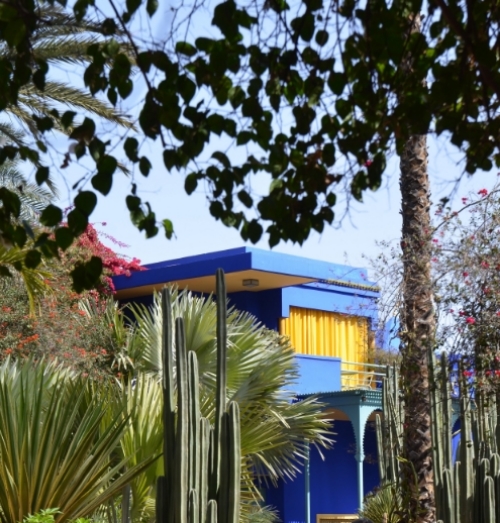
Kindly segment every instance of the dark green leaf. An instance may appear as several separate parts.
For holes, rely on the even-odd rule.
[[[220,136],[224,130],[225,119],[220,115],[216,113],[212,113],[208,118],[207,121],[207,128],[212,132]]]
[[[71,246],[74,239],[74,237],[68,227],[59,227],[55,232],[55,239],[58,247],[64,251]]]
[[[149,16],[153,16],[153,14],[157,11],[158,7],[158,0],[147,0],[146,10],[149,15]]]
[[[164,219],[162,222],[165,232],[165,237],[166,235],[167,239],[171,239],[173,236],[174,232],[173,225],[171,221],[167,219]]]
[[[335,162],[335,149],[332,143],[328,143],[324,145],[322,153],[322,157],[323,161],[326,166],[332,166]]]
[[[346,79],[344,73],[332,72],[328,79],[328,85],[334,94],[338,95],[342,94],[346,84]]]
[[[64,128],[67,128],[71,126],[73,122],[74,117],[76,116],[76,112],[72,111],[65,111],[62,117],[61,118],[61,122]]]
[[[128,137],[125,141],[124,145],[124,149],[127,156],[132,162],[136,162],[139,160],[138,155],[138,143],[137,139],[130,137]]]
[[[94,136],[96,128],[93,120],[89,118],[85,118],[83,123],[79,126],[74,129],[70,135],[70,138],[77,140],[82,141],[89,143]]]
[[[110,87],[107,92],[107,95],[108,99],[113,106],[116,106],[117,102],[117,93],[115,88],[114,87]]]
[[[246,190],[240,190],[238,193],[238,197],[239,199],[246,207],[251,208],[253,204],[253,200]]]
[[[241,131],[237,136],[237,145],[244,145],[254,138],[254,134],[248,131]]]
[[[112,185],[113,178],[112,175],[106,174],[100,174],[98,173],[92,177],[91,182],[93,187],[102,194],[106,196],[110,192]]]
[[[315,39],[317,44],[321,46],[323,46],[328,42],[329,36],[328,32],[324,30],[319,30],[316,34]]]
[[[129,15],[133,15],[137,9],[138,9],[141,4],[141,0],[126,0],[126,5]]]
[[[40,264],[41,260],[41,254],[38,250],[32,249],[26,253],[26,255],[24,261],[25,266],[29,269],[34,269]]]
[[[126,198],[126,203],[127,207],[131,212],[135,211],[139,209],[141,204],[141,200],[138,196],[128,195]]]
[[[169,171],[176,167],[178,163],[177,155],[177,151],[174,149],[165,149],[163,153],[164,164]]]
[[[214,158],[220,162],[224,167],[229,169],[231,166],[231,164],[226,154],[223,153],[219,151],[217,151],[212,154],[212,158]]]
[[[44,132],[50,130],[54,127],[54,122],[52,118],[48,116],[47,116],[40,118],[33,114],[33,118],[39,131]]]
[[[74,198],[74,203],[75,207],[88,216],[90,216],[94,209],[97,204],[97,198],[95,194],[91,191],[82,191]]]
[[[40,166],[37,170],[36,173],[35,178],[38,185],[41,186],[44,182],[48,180],[49,176],[49,168],[44,166]]]
[[[98,256],[94,256],[87,262],[81,262],[77,263],[71,274],[73,282],[73,287],[76,292],[80,293],[85,290],[89,290],[95,287],[99,282],[103,267],[102,261]]]
[[[197,49],[191,44],[187,42],[177,42],[175,48],[176,52],[187,56],[190,57],[194,56],[197,52]]]
[[[151,163],[147,157],[143,156],[140,158],[139,165],[139,169],[142,175],[147,176],[148,176],[152,166]]]
[[[80,211],[80,210],[75,208],[68,214],[67,219],[68,226],[70,230],[73,234],[77,236],[81,234],[85,231],[88,224],[88,216]]]
[[[253,219],[248,224],[246,232],[247,232],[248,238],[253,244],[257,243],[260,239],[262,235],[263,230],[261,225],[259,224],[257,220]]]
[[[49,204],[42,212],[40,216],[40,222],[44,225],[50,227],[56,226],[58,224],[62,221],[63,215],[61,209],[55,205]]]
[[[194,96],[196,92],[196,84],[185,75],[180,75],[177,81],[178,90],[183,99],[186,103],[190,102]]]
[[[198,175],[195,173],[191,173],[186,177],[185,182],[185,190],[188,195],[192,194],[196,189],[197,188],[198,180]]]
[[[114,173],[117,167],[117,161],[114,157],[107,155],[101,157],[97,163],[97,169],[99,175],[103,175],[111,177]]]

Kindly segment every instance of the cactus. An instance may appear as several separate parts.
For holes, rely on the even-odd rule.
[[[399,486],[399,471],[398,458],[401,454],[402,450],[403,424],[403,406],[398,386],[399,378],[398,372],[395,365],[391,367],[387,367],[386,376],[384,382],[382,400],[382,406],[384,414],[383,419],[380,415],[376,415],[377,448],[378,452],[379,474],[382,485],[389,484]]]
[[[198,363],[194,351],[186,351],[183,319],[175,319],[175,334],[173,329],[170,291],[166,288],[162,292],[163,330],[163,348],[164,454],[164,476],[159,477],[157,483],[156,517],[157,523],[239,523],[241,467],[240,432],[239,408],[236,402],[226,403],[226,353],[227,349],[226,318],[226,295],[224,273],[220,268],[216,276],[217,310],[217,338],[216,409],[214,427],[200,412]],[[174,334],[175,338],[175,362],[176,378],[174,382]]]
[[[499,403],[493,398],[487,398],[479,394],[472,400],[461,366],[459,370],[459,394],[461,429],[461,440],[457,454],[458,460],[453,464],[452,449],[452,410],[451,387],[446,354],[442,355],[438,370],[432,353],[430,363],[434,386],[431,391],[431,412],[436,511],[438,523],[474,523],[479,522],[500,523],[500,457],[499,453],[500,429]],[[381,484],[391,483],[398,486],[397,460],[401,454],[402,414],[403,406],[400,401],[397,370],[388,368],[387,376],[384,382],[383,404],[384,421],[378,415],[376,424]]]

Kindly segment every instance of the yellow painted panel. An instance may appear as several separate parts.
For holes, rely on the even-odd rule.
[[[288,336],[296,352],[300,354],[319,356],[338,357],[345,361],[356,363],[368,363],[369,331],[367,318],[296,307],[290,307],[290,317],[280,319],[280,334]],[[360,379],[359,375],[354,376],[354,372],[362,370],[358,365],[343,365],[343,371],[351,371],[355,382]],[[343,377],[343,386],[349,386],[349,377]]]

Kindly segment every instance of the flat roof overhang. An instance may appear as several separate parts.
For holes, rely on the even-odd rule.
[[[127,299],[148,295],[160,290],[168,283],[175,283],[181,289],[188,288],[193,291],[203,293],[211,293],[215,291],[215,273],[218,268],[222,268],[226,275],[227,293],[243,291],[254,292],[333,280],[345,282],[346,286],[367,285],[362,269],[252,248],[244,247],[229,250],[188,257],[145,265],[146,271],[135,272],[130,276],[118,276],[113,278],[117,299]],[[258,280],[258,285],[253,287],[245,286],[243,280]]]

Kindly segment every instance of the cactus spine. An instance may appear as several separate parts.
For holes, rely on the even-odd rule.
[[[438,370],[433,353],[430,358],[434,386],[431,391],[431,405],[433,456],[435,484],[436,513],[439,523],[500,523],[500,461],[499,448],[500,422],[498,400],[481,396],[472,399],[464,376],[463,369],[459,367],[459,395],[461,430],[461,439],[457,455],[457,461],[453,464],[452,447],[452,410],[451,385],[446,354],[442,355]],[[376,425],[381,484],[388,482],[399,486],[397,460],[401,453],[402,418],[401,414],[403,406],[399,398],[397,371],[394,367],[388,370],[384,384],[383,399],[384,419],[377,417]]]
[[[226,318],[227,314],[224,272],[219,269],[216,276],[217,310],[217,348],[216,407],[214,427],[200,414],[199,381],[197,358],[195,352],[186,350],[183,318],[175,319],[175,333],[173,326],[170,290],[162,290],[163,335],[163,390],[164,412],[163,416],[164,430],[164,476],[158,478],[157,487],[156,518],[158,523],[239,523],[241,470],[240,421],[238,404],[232,401],[226,406],[226,363],[227,341]],[[176,379],[174,383],[174,335],[175,339],[175,361]]]

